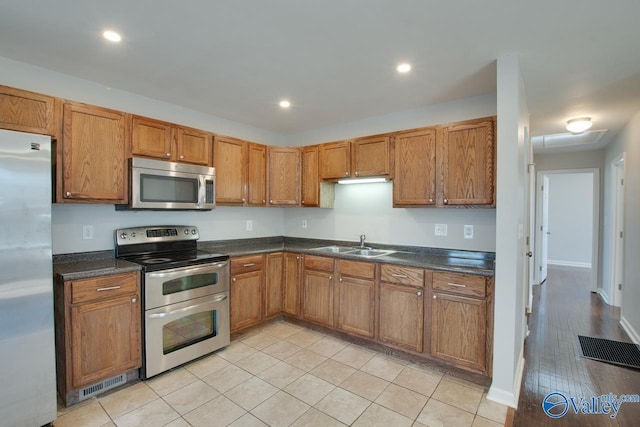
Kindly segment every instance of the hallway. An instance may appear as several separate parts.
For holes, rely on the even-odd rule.
[[[636,426],[640,417],[640,403],[623,403],[616,418],[612,419],[607,415],[575,414],[571,406],[564,417],[556,419],[548,417],[542,409],[542,401],[549,392],[560,392],[569,397],[584,397],[588,399],[606,394],[640,394],[640,371],[582,358],[577,336],[582,335],[631,342],[619,324],[620,310],[604,303],[598,295],[589,292],[590,269],[569,267],[549,266],[547,281],[543,285],[534,287],[533,311],[528,322],[530,334],[525,343],[525,366],[518,408],[514,416],[513,426]]]

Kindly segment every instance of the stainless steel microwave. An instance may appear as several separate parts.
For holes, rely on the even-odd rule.
[[[126,209],[175,210],[212,210],[215,206],[215,168],[209,167],[134,157],[129,160],[130,193],[129,205],[117,206],[117,210]]]

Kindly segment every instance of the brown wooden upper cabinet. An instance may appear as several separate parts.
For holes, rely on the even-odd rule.
[[[436,195],[436,130],[431,127],[412,131],[400,132],[395,135],[393,197],[393,207],[429,206],[435,205]]]
[[[223,136],[214,136],[214,166],[216,170],[216,203],[223,205],[260,206],[266,206],[266,146],[247,142],[239,139]]]
[[[301,162],[302,166],[301,177],[301,207],[310,207],[333,208],[335,198],[334,183],[321,182],[319,174],[319,157],[320,147],[317,145],[303,147],[301,150]]]
[[[210,134],[194,129],[179,126],[169,123],[139,116],[132,116],[132,155],[140,156],[208,166],[212,165],[211,155],[212,151]]]
[[[271,206],[300,206],[300,149],[296,147],[273,147],[269,146],[267,150],[268,160],[268,204]]]
[[[351,177],[351,145],[350,141],[341,141],[337,142],[327,143],[320,145],[320,161],[319,165],[320,169],[320,179],[325,180],[336,180]]]
[[[0,128],[5,129],[33,133],[50,135],[59,140],[60,132],[59,120],[62,101],[56,98],[36,93],[0,85]]]
[[[352,157],[352,169],[354,177],[390,176],[390,154],[391,139],[389,135],[379,135],[364,138],[360,138],[353,141],[351,153]]]
[[[441,127],[425,128],[397,133],[395,137],[393,199],[394,207],[443,207],[447,206],[474,207],[495,207],[495,145],[494,130],[495,118],[491,117],[456,123]]]
[[[128,154],[129,122],[128,114],[99,107],[72,102],[65,102],[63,114],[63,132],[62,143],[58,145],[57,158],[58,167],[56,196],[57,202],[101,203],[110,204],[125,204],[128,199],[127,185],[128,181],[126,167]]]
[[[440,160],[442,171],[442,205],[494,205],[494,170],[495,158],[494,119],[488,118],[455,124],[443,128],[442,135],[442,142],[439,146],[438,156]]]

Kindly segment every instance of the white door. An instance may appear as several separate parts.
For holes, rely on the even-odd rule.
[[[614,207],[615,211],[613,232],[614,250],[613,254],[614,260],[612,267],[613,269],[613,280],[612,284],[613,290],[613,306],[621,306],[623,292],[624,266],[624,157],[614,165],[615,177],[615,203]]]
[[[541,284],[546,280],[547,276],[548,239],[551,234],[548,227],[548,215],[549,193],[549,176],[543,175],[540,187],[541,203],[541,218],[539,231],[540,245],[540,256],[538,260],[539,278],[539,283]]]

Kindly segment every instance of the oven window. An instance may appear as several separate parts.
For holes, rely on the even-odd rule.
[[[217,322],[218,315],[217,310],[213,310],[184,316],[184,317],[167,324],[163,328],[163,353],[165,355],[188,346],[216,336],[218,331]]]
[[[219,280],[218,273],[213,273],[199,274],[187,276],[167,281],[162,284],[162,291],[163,295],[167,295],[213,285],[217,284]]]
[[[140,174],[140,197],[142,202],[160,202],[183,203],[198,203],[198,179],[192,178],[171,177],[167,176],[144,174]]]

